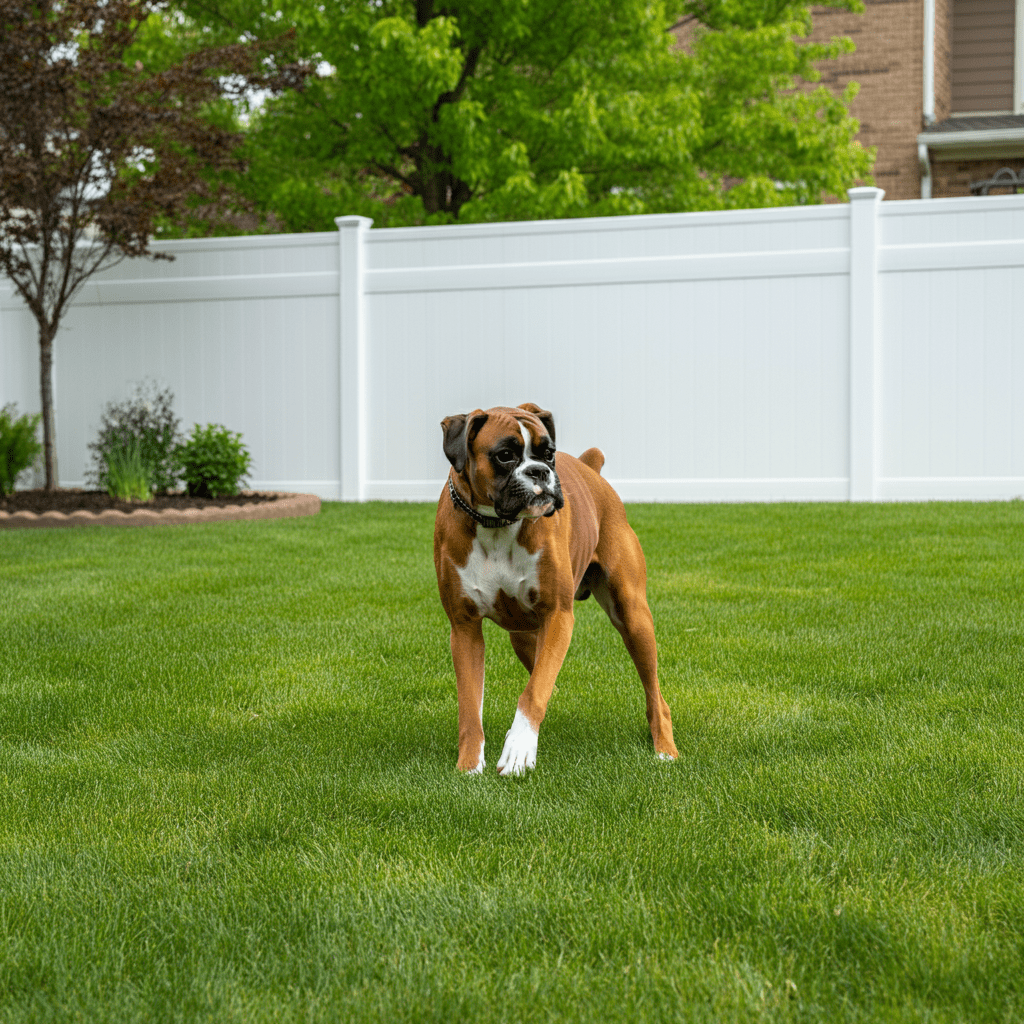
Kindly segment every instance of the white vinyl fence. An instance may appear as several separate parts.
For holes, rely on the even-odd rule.
[[[57,337],[55,383],[61,483],[81,485],[103,405],[124,398],[146,376],[173,390],[183,424],[217,422],[242,433],[254,457],[253,487],[313,492],[324,498],[434,500],[447,473],[438,422],[447,414],[531,400],[555,412],[559,448],[574,453],[595,444],[607,454],[605,473],[628,501],[999,499],[1024,495],[1024,195],[882,203],[879,189],[852,189],[850,204],[783,209],[372,231],[362,218],[339,218],[337,233],[162,242],[175,262],[127,261],[87,284]],[[38,350],[33,321],[14,291],[0,281],[0,400],[38,411]]]

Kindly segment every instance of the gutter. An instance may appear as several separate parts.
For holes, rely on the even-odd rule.
[[[917,137],[917,143],[926,145],[930,148],[946,148],[965,145],[1006,144],[1024,143],[1024,128],[1004,128],[996,129],[921,132]]]
[[[947,131],[926,131],[917,135],[919,161],[922,165],[922,189],[924,186],[924,163],[927,159],[942,161],[1015,158],[1024,156],[1024,126],[1011,128]]]

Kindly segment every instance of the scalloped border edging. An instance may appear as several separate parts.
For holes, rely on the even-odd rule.
[[[28,511],[0,512],[0,529],[77,527],[84,526],[138,526],[183,525],[200,523],[287,518],[317,515],[321,508],[321,499],[316,495],[285,492],[258,492],[263,494],[276,493],[279,500],[246,505],[210,506],[204,508],[156,510],[141,508],[129,513],[113,509],[97,512],[79,510],[69,513],[54,511],[38,513]]]

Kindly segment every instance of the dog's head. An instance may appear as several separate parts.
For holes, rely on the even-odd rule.
[[[502,407],[446,417],[442,422],[444,452],[457,474],[468,486],[474,505],[493,508],[497,516],[507,519],[533,519],[552,515],[565,505],[555,466],[555,431],[552,414],[531,403],[526,403],[516,408]]]

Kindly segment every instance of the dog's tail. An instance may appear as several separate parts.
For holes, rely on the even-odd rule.
[[[588,449],[579,456],[580,461],[599,474],[605,462],[605,456],[599,448],[593,447]]]

